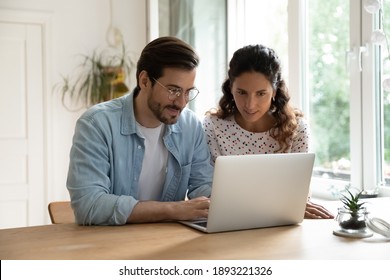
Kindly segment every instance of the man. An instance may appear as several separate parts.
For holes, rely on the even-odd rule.
[[[183,220],[207,217],[213,169],[210,163],[210,155],[201,124],[193,112],[186,107],[187,103],[196,97],[198,92],[194,84],[199,58],[195,52],[189,45],[174,37],[163,37],[150,42],[144,49],[137,64],[137,85],[133,92],[120,98],[96,105],[85,112],[77,122],[71,151],[67,185],[77,222],[81,224],[119,225],[127,223],[153,222],[171,220]]]

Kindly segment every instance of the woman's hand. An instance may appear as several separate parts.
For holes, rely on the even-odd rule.
[[[309,200],[311,199],[309,199],[306,204],[306,206],[304,218],[309,219],[330,219],[334,218],[334,215],[322,206],[314,203]]]

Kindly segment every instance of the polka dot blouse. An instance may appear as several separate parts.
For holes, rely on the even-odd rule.
[[[270,131],[255,133],[245,130],[237,124],[233,115],[225,119],[220,119],[212,115],[206,115],[203,121],[203,126],[205,131],[213,162],[214,162],[217,156],[224,155],[253,154],[261,154],[276,153],[279,148],[278,142],[270,135]],[[299,118],[298,121],[297,134],[291,142],[285,153],[299,153],[308,152],[309,148],[309,130],[307,122],[304,118]]]

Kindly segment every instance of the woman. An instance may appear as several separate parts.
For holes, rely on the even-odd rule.
[[[237,50],[234,54],[229,64],[228,77],[222,86],[223,95],[219,102],[219,106],[217,110],[207,112],[203,123],[213,161],[220,155],[283,153],[309,152],[309,132],[308,125],[300,111],[293,108],[289,102],[290,97],[284,80],[281,73],[281,63],[275,52],[271,49],[261,45],[250,45]],[[330,212],[320,205],[313,203],[308,199],[304,218],[334,218]]]

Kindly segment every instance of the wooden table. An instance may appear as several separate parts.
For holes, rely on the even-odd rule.
[[[177,259],[187,260],[192,259],[204,260],[249,259],[268,259],[272,260],[311,259],[323,260],[330,259],[381,259],[390,260],[390,240],[375,234],[372,238],[356,239],[339,237],[331,234],[336,222],[332,220],[305,220],[301,225],[210,234],[202,233],[177,223],[163,223],[117,226],[81,226],[74,224],[60,224],[0,230],[0,259],[56,259],[61,260],[78,259],[128,259],[149,260],[162,259],[168,260]]]

